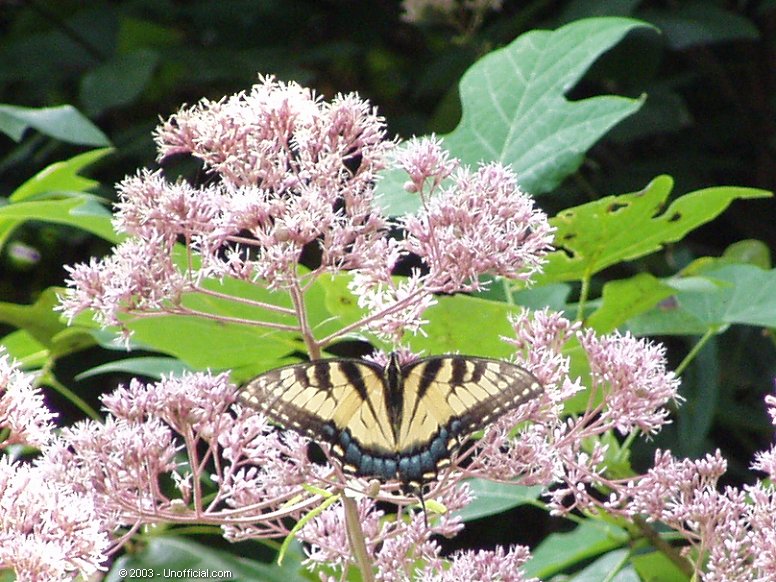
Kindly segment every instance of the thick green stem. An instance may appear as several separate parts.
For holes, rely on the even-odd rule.
[[[684,575],[689,578],[693,576],[693,568],[691,563],[681,555],[676,548],[664,540],[654,528],[642,518],[634,515],[633,522],[654,547],[668,558],[671,562],[675,564]]]
[[[686,368],[705,345],[718,331],[715,327],[707,330],[704,334],[676,368],[675,373],[677,376],[681,375]]]
[[[584,311],[586,302],[589,294],[590,288],[590,275],[586,272],[581,281],[581,287],[579,301],[578,300],[577,318],[576,316],[577,321],[584,321]]]
[[[343,495],[342,499],[345,515],[346,525],[346,529],[351,550],[359,567],[364,582],[374,582],[374,577],[373,567],[366,546],[364,533],[361,524],[356,503],[353,498]]]

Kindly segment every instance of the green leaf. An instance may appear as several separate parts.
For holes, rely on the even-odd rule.
[[[470,521],[497,514],[516,507],[536,501],[544,488],[540,486],[525,486],[491,482],[483,479],[471,479],[466,481],[471,488],[474,499],[471,503],[456,513],[463,521]]]
[[[58,304],[55,288],[48,288],[42,292],[34,304],[26,305],[4,302],[0,302],[0,322],[26,331],[36,342],[49,349],[53,346],[53,337],[67,327],[61,320],[59,314],[53,311],[54,306]]]
[[[73,226],[86,230],[115,242],[120,238],[113,230],[110,213],[100,204],[101,200],[84,192],[97,186],[98,182],[79,176],[80,171],[112,151],[109,147],[83,153],[63,162],[57,162],[49,166],[20,186],[9,198],[10,204],[0,207],[0,246],[4,245],[12,233],[19,225],[28,220],[40,220]]]
[[[664,244],[682,239],[686,233],[711,220],[724,211],[733,200],[770,197],[772,193],[762,190],[733,187],[717,187],[700,190],[684,195],[673,202],[664,213],[660,213],[673,186],[672,178],[661,176],[652,181],[644,190],[634,193],[608,197],[563,211],[550,221],[557,229],[555,243],[559,250],[550,254],[543,273],[537,277],[538,282],[583,280],[608,267],[623,261],[635,259],[660,250]]]
[[[687,279],[677,278],[663,281],[677,290],[675,295],[655,308],[628,321],[625,328],[637,335],[701,335],[712,329],[721,330],[732,323],[776,328],[776,295],[773,291],[776,280],[776,270],[763,270],[751,265],[733,264],[710,269],[689,280],[694,285],[686,286]]]
[[[77,155],[65,161],[56,162],[50,165],[23,184],[12,193],[8,200],[16,203],[40,197],[42,195],[80,193],[89,191],[97,187],[100,182],[79,176],[79,172],[89,165],[93,164],[108,154],[114,152],[113,148],[101,148]]]
[[[459,83],[463,114],[459,126],[444,138],[444,147],[465,163],[473,166],[482,161],[498,161],[512,166],[523,189],[535,195],[552,190],[582,163],[586,151],[617,123],[638,110],[644,100],[608,95],[570,101],[565,96],[596,60],[634,28],[646,27],[645,23],[623,18],[593,18],[571,23],[554,31],[530,31],[503,48],[489,53],[470,68]],[[377,189],[384,195],[381,201],[390,213],[396,215],[416,210],[420,203],[418,196],[405,193],[402,186],[407,177],[401,171],[387,172]]]
[[[727,10],[706,1],[697,1],[677,4],[669,10],[646,10],[639,15],[660,29],[666,39],[668,46],[674,50],[685,50],[691,47],[740,40],[756,41],[760,36],[757,26],[751,21],[738,12]]]
[[[526,565],[526,574],[530,576],[536,576],[540,578],[548,578],[568,567],[590,559],[605,552],[621,547],[628,543],[629,539],[627,532],[616,526],[598,521],[587,520],[571,532],[551,534],[534,550],[532,557]]]
[[[140,577],[157,580],[167,580],[172,579],[191,582],[197,582],[204,579],[221,581],[234,580],[259,580],[267,582],[307,582],[301,563],[301,551],[296,546],[296,551],[288,553],[283,567],[239,557],[227,552],[194,542],[181,537],[159,537],[150,538],[146,547],[138,553],[124,555],[116,560],[105,578],[105,582],[121,582],[130,578],[120,572],[136,570],[143,573]],[[211,577],[215,571],[226,572],[222,578]]]
[[[728,262],[735,263],[746,263],[764,269],[770,269],[772,265],[770,249],[763,241],[750,239],[737,242],[730,245],[723,251],[722,259]]]
[[[610,431],[601,435],[599,443],[607,448],[606,449],[602,465],[606,467],[607,475],[612,478],[628,478],[633,477],[634,472],[630,462],[631,454],[631,449],[623,445],[613,431]]]
[[[234,369],[237,378],[246,378],[254,375],[260,371],[275,367],[277,361],[291,351],[304,348],[301,339],[295,341],[289,333],[262,329],[248,324],[228,323],[198,317],[171,315],[137,319],[129,324],[136,341],[150,349],[172,355],[195,369]],[[246,369],[241,374],[240,368]]]
[[[99,344],[95,338],[93,332],[77,327],[69,327],[53,336],[53,343],[52,354],[57,357],[72,354]],[[126,349],[122,347],[122,350]]]
[[[630,568],[624,568],[628,560],[630,551],[623,549],[610,552],[602,556],[569,579],[574,582],[599,582],[603,581],[612,582],[640,582],[637,574]]]
[[[0,130],[17,142],[21,141],[24,132],[29,128],[35,129],[44,134],[67,143],[92,146],[111,146],[110,140],[104,133],[73,107],[68,105],[46,108],[30,108],[10,105],[0,104]]]
[[[365,314],[365,310],[358,306],[357,299],[348,288],[348,284],[351,279],[350,275],[342,274],[340,275],[322,276],[316,281],[323,291],[325,309],[334,320],[335,328],[339,329],[360,320]],[[318,330],[323,322],[318,322]]]
[[[603,288],[601,305],[586,321],[587,325],[600,333],[609,333],[629,319],[649,310],[662,300],[674,294],[674,289],[647,273],[641,273],[629,279],[613,281],[606,283]]]
[[[574,582],[600,582],[605,579],[608,582],[639,582],[639,578],[632,569],[622,570],[628,560],[629,550],[616,550],[605,554],[570,579]],[[629,575],[625,573],[629,571]]]
[[[118,242],[125,237],[115,232],[112,225],[110,212],[98,202],[90,198],[76,197],[57,200],[23,202],[0,207],[0,225],[4,226],[20,224],[28,220],[37,220],[76,227],[96,235],[110,242]]]
[[[204,281],[202,285],[214,291],[245,300],[238,302],[230,299],[195,293],[185,294],[182,299],[183,306],[210,316],[168,314],[135,316],[126,315],[123,322],[133,332],[132,339],[135,347],[172,355],[193,369],[232,369],[235,380],[243,380],[275,366],[291,352],[304,349],[300,333],[270,329],[251,323],[257,321],[295,325],[297,321],[291,316],[246,303],[245,299],[288,308],[290,301],[286,293],[270,291],[260,286],[226,277],[223,281]],[[74,322],[83,330],[87,330],[97,337],[96,323],[91,320],[88,314],[82,314]],[[307,293],[315,293],[314,286]],[[226,321],[211,317],[231,319]]]
[[[720,358],[718,338],[712,337],[695,356],[690,366],[685,369],[682,378],[682,395],[686,400],[676,414],[675,424],[678,438],[673,448],[674,454],[684,457],[697,458],[708,450],[707,438],[711,430],[719,409],[721,385],[720,380]]]
[[[568,299],[571,292],[571,286],[565,283],[554,283],[546,285],[536,286],[518,291],[513,294],[513,301],[518,305],[535,310],[541,310],[548,306],[551,310],[558,311],[563,311],[567,309],[568,305]]]
[[[128,358],[100,365],[92,368],[75,376],[76,381],[102,374],[117,372],[121,372],[144,376],[160,380],[162,376],[179,376],[185,372],[191,371],[191,368],[178,360],[173,358],[159,357],[137,357],[135,358]]]
[[[0,344],[6,351],[9,355],[23,363],[26,368],[41,368],[47,363],[49,356],[49,350],[41,343],[34,338],[27,330],[20,329],[6,335],[0,340]]]
[[[500,339],[501,336],[512,336],[513,332],[508,320],[509,313],[516,312],[520,306],[511,306],[504,303],[465,295],[436,296],[437,303],[428,309],[423,316],[427,323],[423,328],[424,333],[406,338],[413,351],[431,354],[453,353],[508,358],[513,352],[509,345]],[[364,312],[357,304],[356,299],[347,288],[348,276],[320,279],[326,294],[325,300],[329,319],[328,324],[337,329],[357,321],[362,317]],[[488,330],[483,334],[478,330]]]
[[[59,302],[57,295],[64,289],[52,287],[42,291],[34,304],[28,305],[12,303],[0,303],[0,322],[17,328],[20,335],[11,334],[3,340],[9,342],[9,348],[15,356],[24,360],[25,364],[38,367],[50,359],[73,353],[95,345],[95,341],[81,329],[68,327],[54,308]]]
[[[407,338],[411,348],[416,352],[424,351],[428,354],[456,353],[499,358],[509,358],[515,350],[500,337],[513,337],[514,333],[508,319],[509,313],[517,313],[519,306],[510,306],[504,303],[463,295],[437,297],[437,304],[428,309],[423,316],[428,322],[423,328],[425,335],[418,335]]]
[[[120,19],[120,26],[117,36],[117,52],[125,54],[146,47],[168,47],[180,44],[185,40],[185,33],[172,23],[169,27],[149,19],[144,19],[124,13]]]
[[[688,577],[670,560],[662,552],[654,551],[653,552],[638,554],[631,556],[630,561],[633,565],[634,569],[640,574],[642,580],[646,582],[688,582]]]
[[[465,74],[460,84],[463,113],[461,122],[454,132],[445,137],[445,146],[465,163],[474,165],[482,160],[497,160],[513,166],[524,189],[534,194],[550,191],[581,164],[585,151],[618,122],[639,110],[642,101],[616,96],[599,96],[572,102],[564,96],[604,52],[619,42],[630,30],[648,26],[638,21],[621,18],[592,18],[571,23],[554,31],[530,31],[506,47],[488,54]]]
[[[151,80],[153,72],[159,60],[157,52],[146,49],[138,49],[126,54],[120,54],[105,62],[82,77],[80,91],[80,99],[89,115],[97,115],[111,108],[129,104],[135,101],[143,92]]]

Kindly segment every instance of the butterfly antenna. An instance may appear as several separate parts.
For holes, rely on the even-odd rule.
[[[427,530],[429,526],[428,522],[428,518],[427,511],[423,494],[423,486],[421,485],[418,489],[418,498],[420,502],[422,510],[424,517],[424,523]]]

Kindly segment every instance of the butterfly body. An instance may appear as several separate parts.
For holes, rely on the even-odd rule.
[[[263,412],[274,421],[312,438],[328,442],[335,457],[340,459],[346,471],[355,475],[376,477],[382,480],[398,479],[407,484],[419,485],[435,477],[439,469],[449,464],[450,457],[466,436],[541,392],[541,386],[534,376],[519,366],[502,361],[453,355],[423,358],[402,366],[394,353],[385,366],[362,360],[350,359],[321,360],[279,368],[260,375],[241,389],[238,398],[243,404]]]

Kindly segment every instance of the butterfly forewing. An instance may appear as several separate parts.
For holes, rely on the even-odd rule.
[[[364,447],[389,452],[393,439],[390,433],[386,403],[383,397],[382,368],[373,364],[357,360],[343,359],[339,360],[324,360],[308,363],[288,366],[267,372],[248,383],[238,394],[239,401],[266,414],[270,419],[313,438],[326,438],[334,442],[339,431],[348,430],[351,437]]]
[[[403,438],[410,439],[417,433],[411,424],[433,414],[441,426],[455,427],[454,433],[464,435],[482,428],[500,416],[537,396],[542,390],[541,384],[530,372],[514,364],[492,359],[456,356],[445,356],[423,359],[404,367],[405,399],[405,424],[402,431]]]
[[[445,464],[461,438],[483,427],[505,413],[516,408],[539,394],[542,388],[538,381],[530,372],[516,365],[496,360],[458,356],[445,356],[423,359],[405,366],[403,370],[405,392],[402,425],[400,433],[399,448],[405,451],[415,451],[430,448],[432,457],[437,467]],[[434,471],[423,470],[425,478]]]

